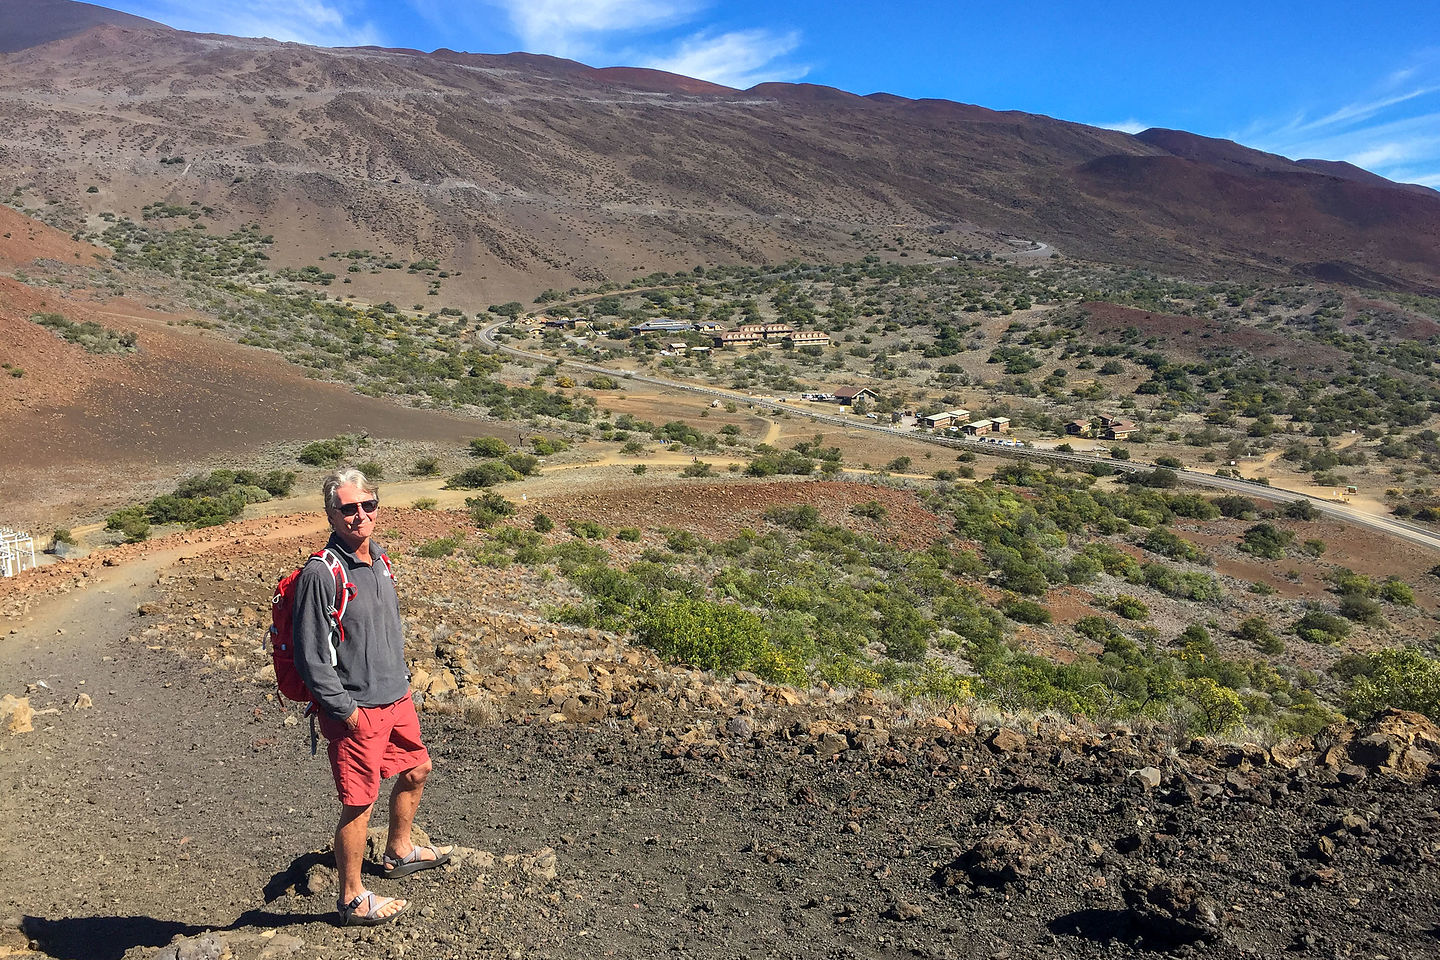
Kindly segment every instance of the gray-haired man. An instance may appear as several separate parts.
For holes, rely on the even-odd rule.
[[[326,548],[344,564],[345,580],[354,589],[343,609],[343,639],[335,637],[333,611],[337,606],[337,580],[326,563],[307,563],[297,583],[293,625],[297,669],[314,698],[342,808],[333,844],[340,885],[338,907],[343,923],[372,925],[390,921],[409,905],[405,900],[379,896],[363,888],[361,873],[369,818],[383,779],[398,775],[390,800],[388,836],[382,871],[386,877],[401,877],[448,862],[450,848],[416,847],[410,841],[411,826],[432,765],[420,735],[419,719],[410,694],[398,600],[388,557],[372,537],[379,505],[378,490],[358,469],[341,469],[326,477],[321,487],[332,534]]]

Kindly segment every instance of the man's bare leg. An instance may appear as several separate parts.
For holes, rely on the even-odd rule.
[[[432,765],[431,761],[427,761],[398,775],[391,795],[389,809],[389,829],[386,852],[391,857],[402,858],[410,854],[413,847],[411,840],[411,829]],[[426,850],[421,856],[425,859],[433,859],[433,854]]]
[[[361,806],[342,804],[342,811],[335,835],[334,847],[336,866],[339,877],[340,901],[347,904],[366,890],[361,877],[368,826],[373,803]],[[403,900],[396,900],[377,911],[380,916],[388,916],[404,908],[407,903]]]

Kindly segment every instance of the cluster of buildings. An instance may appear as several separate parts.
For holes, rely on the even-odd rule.
[[[1109,440],[1125,440],[1137,429],[1137,425],[1131,420],[1116,418],[1101,414],[1084,421],[1079,419],[1068,422],[1065,426],[1065,435],[1086,438],[1097,438]]]
[[[1003,434],[1009,432],[1011,420],[1006,417],[998,417],[972,420],[970,411],[962,409],[948,411],[921,416],[917,420],[917,426],[922,428],[962,434],[966,436],[981,436],[989,434]]]
[[[651,319],[631,326],[630,330],[635,334],[697,331],[711,335],[715,347],[730,347],[746,345],[760,345],[777,342],[787,342],[796,347],[813,346],[827,346],[831,342],[829,334],[822,331],[798,330],[786,323],[760,323],[742,324],[732,330],[721,330],[719,324],[712,321],[691,322],[681,320]]]

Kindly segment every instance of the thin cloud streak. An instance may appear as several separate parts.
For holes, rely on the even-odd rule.
[[[132,5],[129,9],[135,14],[157,20],[178,29],[245,37],[262,37],[317,46],[356,46],[382,44],[383,35],[361,12],[361,4],[347,0],[251,0],[243,3],[225,3],[202,9],[182,0],[152,0],[148,3]]]
[[[506,13],[527,51],[571,58],[592,56],[602,48],[605,35],[643,33],[687,22],[701,10],[700,4],[691,0],[497,0],[496,5]]]
[[[1092,125],[1100,128],[1122,132],[1133,135],[1150,128],[1152,125],[1142,123],[1134,118],[1120,122],[1100,123]]]
[[[809,66],[777,62],[798,48],[800,41],[799,33],[776,34],[764,29],[754,29],[713,35],[702,32],[683,39],[672,55],[646,60],[640,65],[745,90],[761,82],[798,80],[809,72]]]

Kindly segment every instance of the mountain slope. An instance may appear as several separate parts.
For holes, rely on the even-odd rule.
[[[843,258],[876,249],[856,240],[856,231],[949,235],[932,245],[960,249],[1005,235],[1041,240],[1073,256],[1199,273],[1314,271],[1322,263],[1380,286],[1440,290],[1440,195],[1324,173],[1236,146],[1238,158],[1176,147],[1187,135],[1147,139],[1033,115],[888,95],[860,96],[814,85],[766,84],[741,92],[653,71],[601,70],[550,57],[307,47],[266,41],[104,26],[0,58],[0,113],[10,133],[0,148],[0,190],[22,185],[73,204],[73,227],[96,226],[89,216],[107,209],[132,214],[154,201],[212,207],[207,222],[221,228],[257,220],[277,236],[276,255],[298,262],[332,249],[367,248],[437,258],[464,274],[449,289],[484,298],[711,262]]]
[[[99,25],[106,24],[139,29],[170,30],[166,26],[151,20],[96,5],[70,0],[0,0],[0,54],[9,53],[76,35]]]

